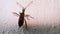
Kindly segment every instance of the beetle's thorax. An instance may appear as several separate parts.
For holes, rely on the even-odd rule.
[[[23,7],[22,12],[23,13],[25,13],[25,9]]]

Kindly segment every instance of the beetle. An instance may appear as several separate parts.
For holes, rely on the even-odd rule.
[[[19,16],[18,24],[19,28],[22,26],[23,26],[25,20],[25,25],[27,29],[27,22],[25,18],[23,17],[27,17],[28,20],[28,17],[34,18],[29,15],[25,15],[25,9],[34,1],[31,1],[25,8],[20,4],[17,2],[17,4],[18,4],[23,8],[21,13],[18,14],[15,12],[12,13],[15,14]]]

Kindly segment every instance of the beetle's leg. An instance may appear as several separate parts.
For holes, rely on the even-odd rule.
[[[25,16],[29,21],[29,17],[33,19],[33,17],[29,15],[25,15]]]
[[[26,20],[30,20],[29,17],[24,17],[28,19]]]
[[[18,16],[19,16],[21,15],[15,12],[12,13]]]
[[[33,17],[29,15],[29,17],[33,19]]]
[[[25,23],[25,27],[27,28],[27,23],[26,19],[24,19]]]

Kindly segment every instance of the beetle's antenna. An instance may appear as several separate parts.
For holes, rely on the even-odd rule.
[[[22,5],[17,2],[16,3],[20,5],[18,6],[22,6],[20,7],[24,8]]]
[[[17,2],[16,3],[20,5],[18,6],[20,6],[25,9],[32,3],[34,2],[32,1],[24,8],[23,6]]]
[[[32,2],[33,4],[33,1],[31,1],[25,8],[25,9],[31,5]]]

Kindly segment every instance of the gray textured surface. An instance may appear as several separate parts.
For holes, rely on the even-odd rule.
[[[60,34],[60,27],[58,26],[52,26],[54,27],[50,26],[46,26],[36,27],[30,27],[32,26],[28,27],[28,29],[24,28],[26,27],[24,26],[20,28],[15,27],[17,26],[14,27],[6,28],[3,27],[3,29],[0,25],[0,34]],[[2,28],[2,29],[1,30],[1,28]]]

